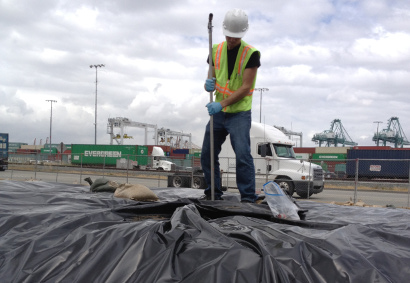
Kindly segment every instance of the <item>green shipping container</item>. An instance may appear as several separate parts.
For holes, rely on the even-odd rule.
[[[71,156],[71,160],[72,164],[79,164],[102,165],[111,165],[116,166],[117,159],[127,159],[135,161],[136,159],[136,145],[100,145],[78,144],[72,144],[71,150],[72,150]]]
[[[340,154],[334,153],[336,154],[330,153],[314,153],[316,154],[312,154],[312,160],[324,160],[328,161],[335,160],[344,160],[347,158],[347,154]]]
[[[137,146],[137,159],[138,165],[143,166],[149,165],[148,164],[148,147],[146,146]]]
[[[53,148],[53,146],[51,149],[47,147],[48,148],[43,148],[41,149],[41,153],[57,154],[58,150],[57,152],[57,148]]]

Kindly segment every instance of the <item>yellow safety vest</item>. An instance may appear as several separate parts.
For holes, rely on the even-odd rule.
[[[231,78],[228,78],[228,66],[227,47],[227,43],[225,42],[213,45],[213,59],[216,77],[216,81],[215,102],[219,102],[228,96],[229,96],[236,90],[242,86],[243,73],[251,55],[255,52],[260,52],[242,40],[241,41],[241,45],[238,52]],[[256,76],[255,77],[252,87],[248,95],[239,101],[222,109],[222,111],[229,113],[236,113],[251,110],[252,106],[252,97],[255,86]]]

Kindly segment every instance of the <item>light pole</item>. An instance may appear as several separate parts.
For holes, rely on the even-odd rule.
[[[379,139],[378,132],[379,124],[383,122],[381,121],[375,121],[372,123],[377,123],[377,128],[376,139],[376,143],[378,147],[379,145]]]
[[[262,92],[265,91],[269,91],[269,89],[267,88],[256,88],[253,90],[260,91],[260,122],[261,124],[261,119],[262,103]]]
[[[97,71],[98,67],[105,67],[105,65],[104,64],[101,64],[97,65],[90,65],[90,68],[93,68],[93,66],[96,70],[96,75],[95,86],[96,84],[95,93],[95,146],[97,143],[97,82],[98,84],[97,75]]]
[[[50,135],[49,150],[49,154],[51,154],[51,150],[52,136],[52,108],[53,102],[56,103],[58,102],[55,100],[46,100],[46,101],[51,103],[51,108],[50,123]]]

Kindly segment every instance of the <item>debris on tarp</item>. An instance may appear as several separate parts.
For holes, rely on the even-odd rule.
[[[241,203],[239,193],[225,192],[223,201],[204,201],[197,199],[203,194],[202,190],[183,188],[150,188],[160,200],[155,202],[134,201],[126,198],[117,198],[110,192],[94,193],[82,185],[39,182],[0,181],[0,278],[5,282],[225,282],[406,282],[410,276],[410,211],[402,209],[370,208],[343,206],[306,201],[297,201],[301,209],[308,210],[305,221],[274,218],[268,204]]]
[[[380,205],[373,205],[367,204],[360,199],[356,202],[353,201],[351,197],[350,200],[345,202],[336,202],[334,201],[329,203],[333,204],[345,206],[350,206],[367,207],[378,207],[380,208],[385,207],[396,208],[392,205],[384,205],[386,206]]]

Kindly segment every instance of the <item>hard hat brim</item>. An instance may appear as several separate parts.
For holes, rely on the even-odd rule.
[[[241,32],[232,32],[224,28],[223,27],[223,32],[224,36],[226,36],[234,38],[241,38],[245,35],[247,31]]]

